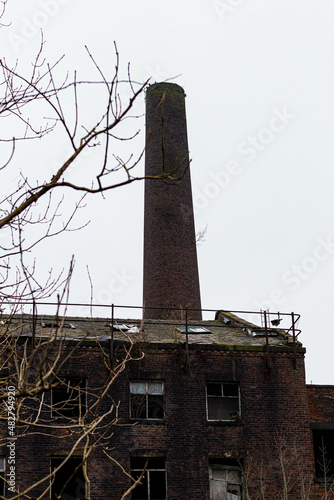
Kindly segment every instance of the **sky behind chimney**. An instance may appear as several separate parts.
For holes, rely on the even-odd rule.
[[[134,79],[139,81],[151,76],[152,83],[168,79],[182,86],[187,96],[187,117],[196,227],[198,231],[207,227],[206,238],[198,248],[202,306],[206,308],[247,309],[267,309],[301,313],[302,340],[307,349],[306,364],[308,382],[333,384],[332,355],[334,343],[331,327],[331,309],[334,293],[334,203],[333,199],[334,75],[333,63],[334,41],[334,3],[310,0],[259,0],[155,1],[89,2],[85,0],[43,0],[28,2],[15,2],[10,0],[6,16],[9,26],[0,31],[2,54],[9,62],[18,59],[27,67],[36,54],[42,26],[46,42],[45,55],[53,61],[65,53],[64,72],[77,69],[81,77],[96,77],[83,46],[88,46],[100,65],[112,75],[114,63],[113,40],[117,41],[124,75],[130,60]],[[91,220],[91,224],[81,232],[65,235],[61,242],[40,250],[36,256],[43,274],[51,261],[60,268],[67,265],[73,252],[76,256],[76,274],[73,280],[71,299],[75,301],[90,301],[90,287],[85,268],[88,263],[94,284],[94,300],[107,303],[141,304],[142,290],[143,185],[137,184],[106,196],[87,200],[87,212],[82,214],[82,221]],[[41,168],[52,170],[68,153],[68,147],[59,136],[46,150],[38,149],[38,159],[24,149],[17,155],[16,170],[3,188],[7,192],[21,168],[28,166],[34,179]],[[87,95],[87,105],[82,112],[93,119],[99,97]],[[76,165],[70,176],[76,176],[76,169],[84,174],[94,160],[93,154]],[[136,106],[136,112],[144,114],[144,99]],[[138,149],[144,140],[142,134],[133,147]]]

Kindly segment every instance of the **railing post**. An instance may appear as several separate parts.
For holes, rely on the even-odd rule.
[[[188,333],[188,317],[187,308],[185,308],[185,315],[186,333],[186,356],[185,367],[185,371],[188,371],[189,367],[189,350]]]
[[[114,304],[112,304],[111,307],[111,328],[110,347],[110,354],[109,352],[110,360],[110,361],[111,366],[113,361],[114,347],[113,343],[114,339]]]
[[[32,347],[35,348],[36,333],[37,317],[37,309],[35,300],[33,297],[33,306],[32,323],[33,323],[32,328]]]
[[[297,365],[296,346],[296,340],[295,323],[294,312],[291,312],[292,322],[293,341],[293,368],[296,369]]]
[[[270,371],[271,366],[270,362],[270,358],[269,341],[268,335],[267,318],[267,313],[264,309],[264,318],[265,328],[266,346],[267,365],[268,372],[269,371]]]

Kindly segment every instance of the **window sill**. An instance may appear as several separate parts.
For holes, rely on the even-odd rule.
[[[134,424],[143,425],[165,425],[166,423],[165,419],[130,419],[130,422]]]
[[[334,478],[329,478],[325,479],[320,477],[316,477],[315,476],[314,481],[316,484],[325,485],[327,482],[327,485],[333,485],[334,481]]]
[[[243,426],[244,424],[243,420],[241,418],[237,420],[226,421],[214,420],[207,420],[207,425],[212,426]]]
[[[58,415],[51,415],[51,420],[56,423],[68,423],[66,424],[73,423],[77,423],[80,419],[82,420],[85,416],[85,415],[73,417],[69,417]]]

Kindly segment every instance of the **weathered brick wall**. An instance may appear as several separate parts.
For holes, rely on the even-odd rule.
[[[175,344],[168,347],[146,348],[145,358],[139,362],[130,362],[125,370],[113,385],[111,396],[116,405],[119,401],[119,415],[121,426],[116,427],[108,445],[110,454],[129,472],[131,454],[138,453],[166,457],[168,493],[169,500],[178,500],[189,497],[202,500],[209,500],[209,484],[208,465],[210,457],[240,459],[244,466],[251,498],[257,498],[259,490],[259,477],[263,479],[267,500],[276,499],[277,491],[282,492],[282,471],[279,464],[279,444],[286,468],[287,475],[295,478],[295,492],[291,492],[289,499],[300,499],[299,478],[313,476],[312,455],[304,374],[304,364],[303,353],[297,353],[297,369],[293,368],[292,354],[283,349],[271,354],[271,369],[268,373],[265,352],[258,350],[225,350],[223,345],[212,348],[198,346],[190,348],[190,365],[188,371],[184,371],[185,352],[182,344]],[[18,448],[18,483],[23,486],[49,472],[50,468],[50,457],[67,450],[71,441],[70,437],[60,440],[55,436],[67,434],[55,428],[53,439],[38,435],[28,437],[20,442]],[[137,379],[163,380],[165,385],[165,421],[159,424],[134,424],[129,418],[129,381]],[[208,423],[206,416],[206,397],[205,386],[207,381],[236,381],[240,383],[241,397],[241,422],[229,424]],[[129,478],[103,454],[102,446],[98,446],[89,457],[88,472],[91,485],[91,498],[102,500],[118,499],[120,494],[130,485]],[[101,352],[97,347],[81,347],[64,369],[64,375],[88,377],[90,391],[102,384],[107,373]],[[100,411],[108,410],[113,401],[107,399]]]
[[[281,490],[282,474],[279,464],[279,445],[289,474],[299,475],[301,479],[313,475],[311,444],[304,376],[304,366],[303,355],[298,355],[297,370],[293,369],[292,355],[284,352],[272,355],[272,366],[269,375],[266,366],[266,359],[263,352],[229,351],[196,348],[190,351],[190,367],[188,373],[183,371],[184,351],[176,347],[172,350],[150,350],[138,370],[133,366],[122,379],[119,392],[127,394],[128,378],[161,377],[165,382],[165,402],[166,420],[163,425],[137,425],[122,431],[114,437],[121,442],[117,449],[127,449],[128,456],[134,450],[154,450],[167,458],[168,478],[168,498],[177,500],[189,496],[203,500],[209,498],[208,461],[210,457],[232,457],[242,460],[249,474],[249,487],[258,490],[258,485],[253,482],[260,472],[267,483],[267,498],[275,498],[275,485]],[[240,381],[241,395],[242,422],[236,425],[208,423],[206,419],[206,403],[205,384],[209,381]],[[120,408],[120,416],[128,423],[129,401],[126,397]],[[299,499],[299,485],[295,485],[298,492],[294,498]],[[302,463],[297,459],[302,456]]]
[[[307,385],[306,387],[307,391],[310,422],[314,422],[318,421],[325,422],[330,422],[334,423],[334,386],[327,385]]]
[[[58,456],[66,456],[75,440],[72,429],[61,429],[69,423],[64,419],[55,420],[51,418],[51,394],[48,390],[44,395],[44,409],[40,415],[48,427],[36,426],[31,426],[27,435],[19,437],[22,430],[26,432],[25,428],[16,428],[16,434],[18,438],[16,442],[16,485],[21,491],[50,474],[51,457]],[[97,347],[95,342],[85,342],[84,345],[74,350],[76,342],[70,342],[66,347],[62,347],[61,352],[62,357],[58,365],[59,366],[62,360],[69,356],[68,360],[61,369],[59,375],[64,377],[88,378],[89,392],[93,392],[95,387],[100,386],[107,377],[107,370],[104,365],[101,349]],[[32,497],[41,495],[50,482],[49,479],[29,493]],[[89,466],[93,482],[96,478],[94,452]],[[84,440],[74,454],[81,457]],[[103,459],[99,450],[96,465]],[[51,492],[47,492],[42,497],[49,500]],[[110,406],[105,404],[101,410],[106,412]],[[50,352],[49,359],[52,359],[54,354]],[[0,450],[6,454],[5,446]],[[92,403],[93,398],[88,397]],[[100,498],[112,498],[106,496]]]

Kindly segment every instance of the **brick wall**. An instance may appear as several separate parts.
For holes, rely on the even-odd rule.
[[[316,422],[318,421],[323,422],[334,422],[334,386],[324,385],[307,385],[306,387],[307,391],[310,422]]]
[[[266,498],[274,498],[274,486],[280,485],[282,476],[279,465],[279,445],[281,445],[289,472],[296,476],[296,469],[302,467],[298,473],[309,477],[312,473],[311,445],[304,377],[304,364],[302,354],[297,358],[297,370],[294,370],[291,355],[287,353],[277,353],[273,355],[271,373],[267,372],[264,352],[230,351],[194,348],[190,353],[190,369],[185,373],[183,369],[184,350],[176,349],[161,351],[150,350],[140,370],[129,370],[129,377],[145,378],[151,374],[165,378],[166,423],[160,426],[137,425],[127,430],[128,437],[122,436],[122,443],[128,443],[128,453],[135,449],[158,449],[167,456],[169,495],[170,499],[186,498],[189,494],[194,498],[209,499],[208,461],[210,457],[233,458],[240,459],[249,473],[250,490],[260,470],[272,489]],[[242,421],[236,425],[208,423],[206,417],[206,398],[205,389],[206,381],[240,381]],[[121,411],[122,418],[127,419],[128,401],[124,401]],[[292,462],[297,455],[303,457],[303,463]],[[121,392],[126,392],[126,379]],[[258,484],[254,484],[254,491],[258,488]]]

